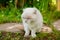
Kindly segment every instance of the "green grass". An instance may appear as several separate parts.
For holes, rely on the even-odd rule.
[[[60,30],[58,34],[54,33],[37,33],[37,37],[36,38],[28,37],[30,38],[25,38],[23,37],[24,33],[17,33],[19,32],[15,33],[7,32],[2,31],[1,33],[0,31],[0,40],[60,40],[60,35],[59,37],[60,34]]]
[[[0,23],[13,22],[22,22],[21,18],[22,10],[21,9],[17,9],[12,7],[13,8],[10,8],[0,9]],[[43,16],[44,22],[44,23],[49,25],[50,24],[56,20],[58,20],[60,17],[60,12],[56,11],[56,10],[52,12],[53,11],[48,11],[45,10],[41,11],[41,12]]]
[[[57,20],[60,19],[60,12],[55,10],[56,11],[51,12],[53,11],[49,11],[45,12],[43,11],[42,13],[44,21],[45,24],[50,25]]]
[[[21,11],[17,9],[13,8],[4,8],[6,9],[1,9],[0,12],[0,23],[13,22],[21,22]]]

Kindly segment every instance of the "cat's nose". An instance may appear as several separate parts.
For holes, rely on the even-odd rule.
[[[25,22],[29,21],[27,20],[29,19],[25,19]]]
[[[27,20],[24,21],[27,22]]]
[[[31,20],[27,19],[25,21],[26,23],[30,21]]]

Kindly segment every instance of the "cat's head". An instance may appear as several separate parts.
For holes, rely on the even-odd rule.
[[[27,8],[23,9],[23,12],[21,16],[22,18],[28,20],[32,21],[36,20],[37,16],[37,10],[34,9],[36,8]]]

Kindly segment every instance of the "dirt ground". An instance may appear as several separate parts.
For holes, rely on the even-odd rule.
[[[3,24],[0,24],[0,31],[4,31],[11,32],[21,32],[21,30],[24,30],[23,25],[20,23],[7,23]],[[52,29],[45,25],[44,24],[41,31],[44,32],[48,32],[46,33],[52,32]],[[57,20],[57,21],[53,23],[54,27],[58,30],[60,30],[60,20]]]
[[[58,30],[60,30],[60,20],[58,20],[53,23],[54,27]]]

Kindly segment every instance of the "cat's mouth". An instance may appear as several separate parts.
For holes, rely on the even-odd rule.
[[[30,24],[34,24],[36,22],[32,20],[33,21],[30,20],[26,20],[25,22]]]
[[[34,21],[29,22],[32,23],[34,23]]]
[[[30,23],[32,26],[35,22],[36,21],[31,21]]]

